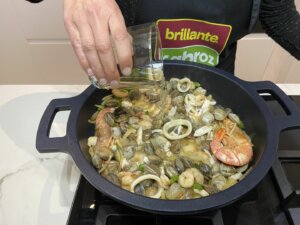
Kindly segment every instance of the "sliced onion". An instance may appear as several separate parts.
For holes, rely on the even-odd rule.
[[[190,94],[186,94],[185,98],[184,99],[185,104],[195,106],[201,106],[203,104],[203,100],[199,99],[199,97],[194,96],[196,95]]]
[[[124,168],[125,167],[129,165],[129,163],[126,158],[122,158],[120,162],[120,165],[123,170]]]
[[[209,193],[203,189],[200,191],[200,195],[203,197],[209,196]]]
[[[177,106],[173,106],[169,112],[168,115],[169,118],[173,117],[176,113],[177,110]]]
[[[161,133],[163,133],[162,129],[155,129],[151,131],[152,134],[157,133],[163,134]]]
[[[158,176],[151,174],[145,174],[147,175],[143,175],[139,177],[131,183],[130,190],[133,194],[134,192],[134,190],[135,186],[145,180],[151,179],[157,181],[158,183],[158,190],[156,194],[148,197],[159,199],[157,198],[160,198],[161,194],[163,190],[163,188],[161,186],[161,180]]]
[[[176,126],[170,134],[172,135],[174,134],[177,135],[175,134],[179,135],[181,132],[183,128],[183,127],[181,124],[180,126]]]
[[[197,137],[203,136],[204,135],[208,133],[212,130],[212,126],[204,125],[206,126],[203,126],[198,129],[194,132],[194,136]]]
[[[210,108],[211,102],[209,100],[205,99],[203,104],[202,105],[201,109],[202,113],[202,114],[208,111],[209,111],[209,106]]]
[[[185,106],[184,104],[186,112],[194,114],[198,112],[197,111],[196,108],[189,104],[185,104]]]
[[[196,105],[196,100],[194,95],[192,94],[186,94],[185,99],[184,97],[184,102],[188,105]]]
[[[142,138],[143,132],[142,127],[141,125],[138,129],[137,134],[137,140],[136,140],[138,145],[141,145],[143,142]]]
[[[190,121],[182,119],[176,119],[178,120],[173,120],[169,122],[166,123],[163,127],[163,133],[165,137],[171,140],[175,140],[184,138],[188,136],[192,131],[192,125]],[[182,125],[187,127],[187,131],[183,134],[177,134],[174,132],[169,133],[169,130],[173,127],[180,126]]]
[[[188,91],[191,87],[191,83],[193,83],[189,80],[191,79],[186,78],[182,78],[184,79],[179,80],[177,84],[177,87],[178,91],[183,93]],[[182,87],[184,83],[188,83],[187,84],[185,89]]]
[[[144,163],[145,163],[149,165],[150,163],[150,161],[148,157],[146,156],[144,156],[144,161],[143,159]]]
[[[203,189],[202,190],[194,189],[193,190],[194,192],[200,195],[202,196],[200,197],[205,197],[209,196],[209,193]]]

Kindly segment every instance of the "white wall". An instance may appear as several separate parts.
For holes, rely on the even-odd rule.
[[[80,67],[70,45],[63,23],[63,0],[46,0],[38,4],[32,4],[24,0],[0,0],[0,26],[1,30],[0,39],[0,84],[88,84],[89,82]],[[300,83],[300,62],[296,60],[264,34],[251,34],[242,39],[238,44],[236,67],[236,75],[247,80],[263,80],[267,79],[275,82],[286,83]],[[299,8],[300,6],[300,0],[296,0]]]

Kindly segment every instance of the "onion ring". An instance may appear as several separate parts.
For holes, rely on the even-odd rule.
[[[184,138],[188,136],[192,131],[192,125],[190,121],[182,119],[176,119],[178,120],[173,120],[169,122],[166,123],[163,127],[163,133],[165,137],[171,140],[175,140]],[[186,132],[183,134],[179,135],[172,133],[168,133],[169,129],[176,126],[180,126],[181,125],[186,126],[188,128]]]
[[[157,198],[160,198],[161,194],[163,190],[163,188],[161,186],[161,180],[158,176],[151,174],[147,174],[142,176],[141,176],[136,179],[131,183],[130,187],[130,191],[133,193],[134,193],[134,189],[136,185],[145,180],[150,179],[157,181],[159,185],[158,186],[158,190],[156,194],[148,197],[159,199]]]
[[[191,87],[191,83],[193,83],[189,80],[191,79],[186,78],[182,78],[184,79],[179,80],[177,84],[177,87],[178,91],[183,93],[188,91]],[[187,85],[185,89],[182,88],[182,84],[184,83],[187,83]]]

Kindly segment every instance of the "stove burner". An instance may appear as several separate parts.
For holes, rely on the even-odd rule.
[[[239,200],[218,210],[207,213],[185,216],[167,216],[149,213],[133,209],[129,207],[116,202],[105,196],[93,187],[82,176],[80,179],[68,220],[68,225],[114,225],[118,224],[127,225],[171,225],[195,224],[208,225],[261,225],[293,225],[300,224],[300,181],[299,177],[300,165],[300,129],[281,132],[278,149],[278,157],[267,175],[256,188]],[[281,115],[285,113],[277,102],[271,96],[263,96],[266,102],[275,115]],[[300,96],[291,97],[300,108]]]

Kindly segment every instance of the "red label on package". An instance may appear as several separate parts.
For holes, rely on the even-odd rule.
[[[219,54],[223,50],[226,44],[228,39],[231,32],[231,26],[222,24],[212,23],[204,21],[199,20],[187,19],[174,19],[168,20],[162,19],[157,21],[157,23],[160,33],[163,48],[167,48],[182,47],[194,45],[205,45],[216,50]]]
[[[229,38],[232,29],[230,25],[213,23],[201,20],[187,19],[169,19],[171,20],[162,19],[157,21],[157,25],[160,33],[162,47],[165,59],[177,59],[198,62],[213,66],[218,64],[219,55],[225,47]]]

